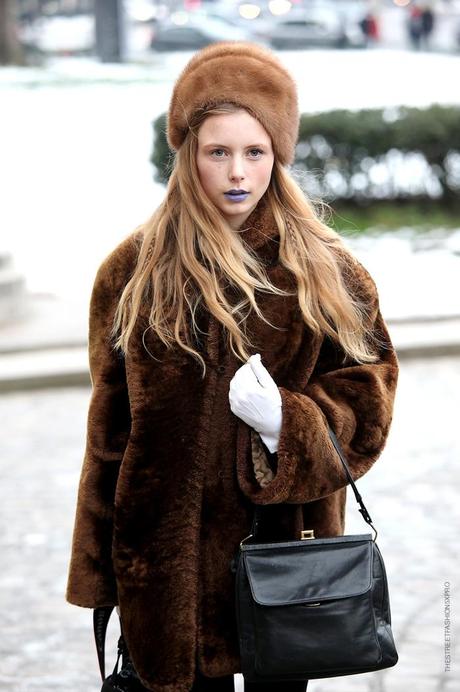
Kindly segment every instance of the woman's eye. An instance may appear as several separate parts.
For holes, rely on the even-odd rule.
[[[254,149],[249,150],[249,152],[253,157],[257,157],[262,154],[264,154],[262,150],[258,148],[254,148]],[[211,155],[216,155],[216,158],[224,158],[218,153],[224,153],[226,152],[222,149],[215,149],[211,151]]]

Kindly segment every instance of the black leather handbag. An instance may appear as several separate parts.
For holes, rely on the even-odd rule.
[[[120,629],[121,633],[118,642],[116,662],[113,671],[109,676],[105,677],[105,642],[108,623],[115,606],[103,606],[93,609],[93,626],[97,653],[102,682],[101,692],[147,692],[147,688],[143,686],[138,677],[130,658],[128,650],[124,639],[121,618],[120,619]],[[117,671],[121,656],[121,670]]]
[[[342,462],[364,519],[373,529],[375,534],[346,535],[327,538],[315,538],[311,529],[303,530],[299,540],[262,543],[256,541],[264,506],[255,505],[255,513],[250,535],[242,540],[237,554],[235,586],[236,611],[243,678],[250,682],[268,682],[316,679],[370,672],[394,666],[398,657],[392,633],[388,586],[383,558],[375,541],[377,532],[354,482],[338,441],[330,427],[329,434]]]

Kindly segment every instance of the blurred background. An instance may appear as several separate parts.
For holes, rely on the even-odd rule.
[[[88,300],[97,268],[108,253],[150,215],[164,195],[169,155],[164,135],[165,117],[174,80],[196,50],[222,39],[250,40],[272,48],[297,80],[302,118],[295,160],[291,171],[308,195],[331,205],[328,221],[376,279],[383,313],[400,360],[400,379],[390,437],[380,461],[357,483],[379,533],[377,540],[387,567],[395,639],[401,659],[395,667],[378,673],[309,682],[310,692],[401,692],[411,685],[419,692],[449,692],[460,689],[455,617],[451,617],[451,599],[458,581],[459,469],[460,443],[456,434],[460,397],[460,0],[365,0],[215,0],[0,0],[0,418],[3,432],[0,447],[0,542],[3,568],[0,572],[0,689],[15,692],[46,690],[93,692],[100,689],[90,611],[66,604],[64,597],[79,475],[83,458],[90,387],[87,357]],[[361,533],[366,529],[349,492],[345,533]],[[114,666],[118,623],[109,626],[107,666]]]

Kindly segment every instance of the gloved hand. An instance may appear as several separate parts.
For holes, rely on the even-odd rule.
[[[229,396],[230,407],[232,412],[257,431],[270,452],[277,452],[282,419],[282,401],[278,387],[262,363],[260,353],[250,357],[247,362],[236,371],[230,383]]]

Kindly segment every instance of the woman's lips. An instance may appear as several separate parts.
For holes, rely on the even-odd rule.
[[[239,202],[243,201],[248,197],[249,193],[245,192],[246,193],[236,194],[224,193],[224,196],[229,200],[233,202]]]

